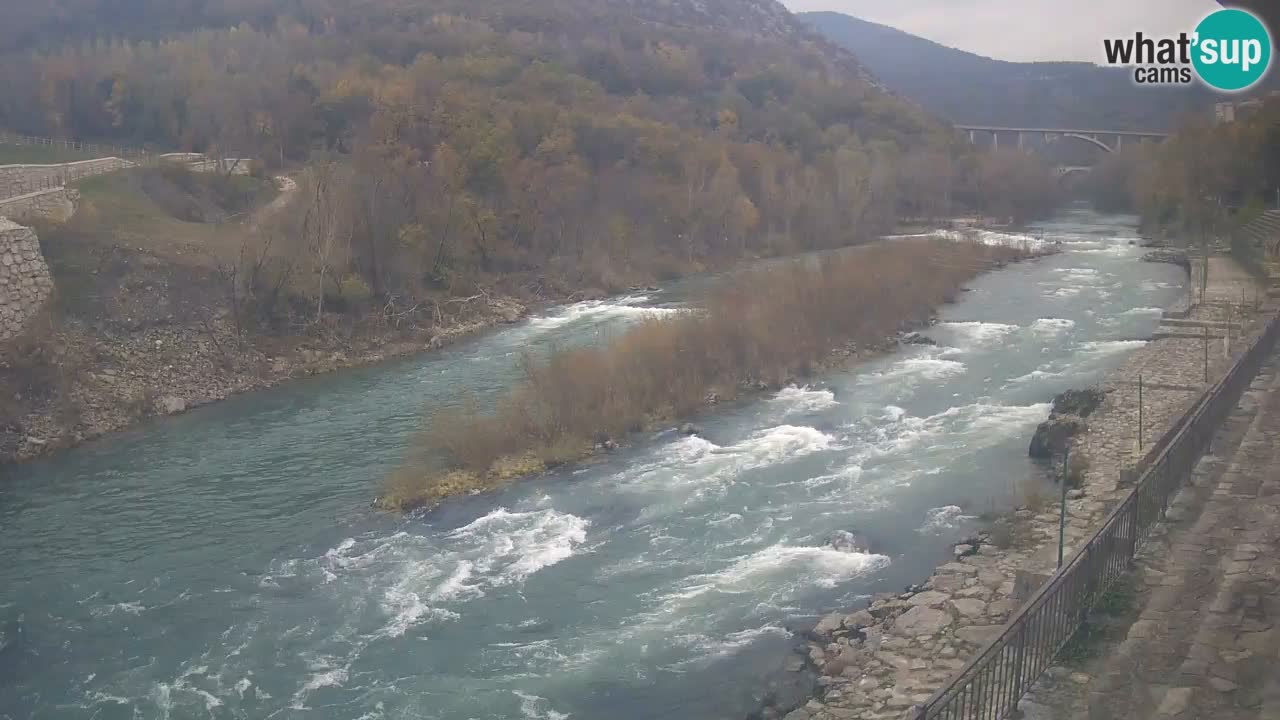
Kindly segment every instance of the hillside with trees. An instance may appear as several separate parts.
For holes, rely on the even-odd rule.
[[[1229,237],[1234,229],[1253,218],[1265,208],[1274,206],[1280,194],[1280,104],[1272,97],[1251,112],[1241,114],[1235,122],[1216,125],[1201,121],[1186,124],[1165,144],[1130,149],[1108,157],[1091,176],[1086,185],[1095,203],[1106,209],[1125,210],[1141,213],[1145,229],[1189,246]],[[1262,253],[1260,248],[1236,248],[1247,253]],[[1245,259],[1255,265],[1256,258]]]
[[[529,305],[602,295],[752,259],[847,246],[878,237],[903,221],[974,212],[1016,221],[1047,213],[1057,201],[1057,185],[1045,164],[1023,153],[984,153],[959,140],[945,123],[877,86],[855,57],[810,30],[774,0],[189,0],[59,0],[25,5],[0,32],[0,130],[248,159],[259,175],[290,176],[267,209],[233,202],[208,223],[190,213],[221,190],[179,175],[135,172],[101,178],[83,189],[81,209],[69,224],[39,229],[59,288],[59,309],[8,368],[37,379],[7,426],[49,426],[37,436],[91,436],[153,406],[147,393],[172,393],[203,402],[280,379],[441,344],[490,323],[514,321]],[[93,347],[127,348],[135,345],[194,348],[192,356],[143,369],[146,353],[131,351],[116,360],[146,382],[112,390],[70,370],[59,383],[22,368],[96,366],[105,355]],[[122,328],[109,343],[101,342],[102,327]],[[103,293],[129,302],[94,302]],[[268,191],[261,177],[251,197]]]
[[[219,0],[192,4],[66,2],[27,11],[26,32],[11,32],[0,78],[0,125],[16,131],[262,158],[271,167],[294,167],[317,160],[327,168],[321,202],[340,202],[333,218],[342,246],[296,273],[327,276],[327,282],[301,282],[302,292],[355,296],[333,308],[397,299],[407,305],[432,292],[468,295],[482,285],[621,288],[633,282],[670,277],[744,257],[771,256],[845,245],[875,236],[942,197],[1004,190],[976,182],[978,160],[961,158],[945,125],[869,83],[855,57],[816,36],[774,0],[656,1],[557,0],[532,4],[485,0],[375,0],[338,4],[316,1]],[[940,175],[955,193],[934,190]]]
[[[1038,127],[1081,127],[1110,129],[1167,130],[1179,125],[1188,113],[1207,112],[1215,97],[1201,87],[1147,87],[1136,93],[1130,70],[1077,62],[1006,62],[958,50],[887,26],[832,12],[803,13],[799,16],[832,41],[856,53],[869,70],[890,89],[956,124]]]

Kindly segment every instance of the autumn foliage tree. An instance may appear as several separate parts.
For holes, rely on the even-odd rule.
[[[28,35],[0,35],[5,61],[0,67],[0,124],[12,130],[258,158],[279,169],[312,165],[291,208],[313,283],[303,293],[319,315],[345,282],[394,307],[417,306],[423,298],[496,286],[532,293],[576,286],[609,290],[753,258],[850,245],[889,231],[900,217],[937,217],[966,202],[989,214],[1027,218],[1049,206],[1037,168],[1025,157],[977,155],[954,142],[950,130],[870,83],[853,57],[817,38],[773,0],[638,0],[622,3],[593,0],[374,0],[353,5],[316,0],[215,0],[186,4],[130,0],[122,10],[98,0],[67,0],[96,23],[71,23],[58,13],[24,15]]]

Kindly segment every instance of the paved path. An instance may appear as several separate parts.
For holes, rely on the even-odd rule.
[[[1140,610],[1125,636],[1079,672],[1060,667],[1035,689],[1023,706],[1027,717],[1060,720],[1187,720],[1280,720],[1280,513],[1280,359],[1272,358],[1216,441],[1223,458],[1208,457],[1202,462],[1190,487],[1181,494],[1170,511],[1170,528],[1139,555],[1136,584],[1140,586]]]

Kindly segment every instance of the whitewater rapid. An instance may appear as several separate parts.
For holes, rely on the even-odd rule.
[[[657,718],[738,719],[755,710],[766,692],[781,694],[795,627],[835,608],[856,608],[872,594],[918,581],[949,556],[949,544],[982,526],[981,516],[1014,503],[1015,485],[1037,471],[1025,455],[1029,435],[1059,391],[1089,383],[1142,344],[1182,285],[1176,267],[1139,264],[1131,219],[1075,213],[1036,230],[1064,252],[983,276],[923,334],[934,340],[747,401],[725,403],[699,421],[701,437],[661,429],[606,457],[402,519],[368,508],[384,475],[401,462],[425,409],[492,400],[517,378],[522,354],[601,341],[643,317],[682,311],[687,294],[681,289],[571,305],[428,357],[297,383],[207,408],[22,468],[0,494],[0,658],[0,716],[279,718]],[[870,545],[852,552],[831,540],[857,534]]]

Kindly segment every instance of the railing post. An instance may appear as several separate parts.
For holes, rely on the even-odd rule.
[[[1015,658],[1014,694],[1013,707],[1016,708],[1018,703],[1025,691],[1024,684],[1027,679],[1025,676],[1025,662],[1027,631],[1027,623],[1023,622],[1020,627],[1017,634],[1018,642]]]

